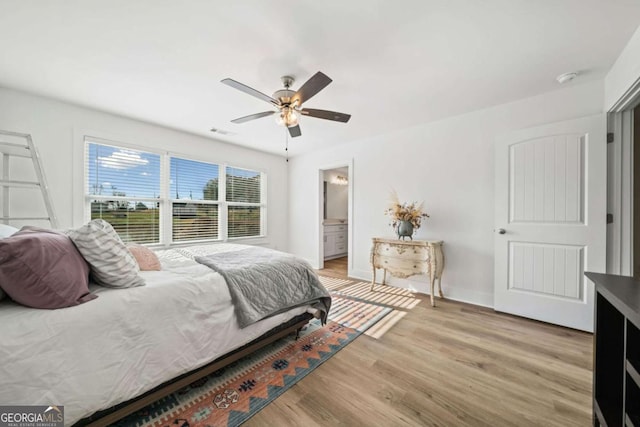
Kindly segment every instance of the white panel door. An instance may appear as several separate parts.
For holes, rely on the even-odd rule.
[[[606,121],[604,114],[570,121],[556,123],[510,133],[496,142],[495,278],[494,305],[496,310],[582,330],[593,331],[593,286],[584,276],[584,271],[605,272],[606,256]]]

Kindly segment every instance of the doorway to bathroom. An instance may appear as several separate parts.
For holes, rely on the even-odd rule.
[[[352,187],[350,169],[350,164],[343,164],[320,169],[319,173],[320,183],[320,198],[319,251],[319,268],[324,269],[324,273],[334,273],[338,276],[344,277],[348,275],[350,269],[349,257],[351,253],[351,230],[352,226],[350,222],[351,212],[351,197]]]

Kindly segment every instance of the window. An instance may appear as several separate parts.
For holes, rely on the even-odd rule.
[[[125,242],[168,244],[172,243],[263,236],[266,209],[265,196],[266,175],[261,172],[177,157],[167,154],[154,153],[109,145],[87,138],[85,163],[86,169],[86,208],[90,219],[101,218],[111,223]]]
[[[160,188],[160,155],[93,143],[87,143],[87,193],[86,197],[91,219],[102,218],[111,224],[125,242],[154,243],[160,242],[160,225],[159,208]]]
[[[226,200],[228,203],[227,227],[229,237],[240,237],[260,235],[262,213],[261,200],[261,173],[243,169],[227,167],[226,172]]]
[[[177,242],[194,240],[219,239],[219,210],[218,199],[219,165],[172,157],[170,161],[170,198],[172,198],[172,241]]]

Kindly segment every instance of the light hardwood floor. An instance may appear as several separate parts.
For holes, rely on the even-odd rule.
[[[586,426],[591,424],[592,335],[495,312],[491,309],[440,299],[436,308],[430,307],[428,296],[417,294],[420,302],[413,306],[402,303],[406,308],[396,308],[393,314],[398,318],[405,315],[379,338],[362,335],[265,408],[244,425],[251,426],[333,426],[338,425],[397,426]],[[339,279],[346,279],[346,260],[340,259],[326,263],[320,274]],[[387,289],[378,286],[375,292],[393,294],[393,288]],[[398,291],[398,295],[406,295],[407,291]]]
[[[347,267],[348,257],[343,257],[331,260],[324,261],[324,269],[318,271],[318,273],[324,276],[334,277],[339,278],[347,278]]]

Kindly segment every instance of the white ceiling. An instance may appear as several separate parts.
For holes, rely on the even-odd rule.
[[[270,117],[237,126],[230,119],[270,109],[268,104],[219,83],[227,76],[268,94],[280,88],[280,75],[295,75],[294,90],[319,69],[335,81],[304,106],[353,114],[350,123],[344,124],[305,117],[301,119],[302,136],[291,141],[289,152],[293,155],[530,96],[560,88],[554,78],[561,73],[577,70],[582,74],[572,84],[603,78],[640,22],[640,2],[636,0],[421,0],[409,1],[351,0],[347,1],[273,0],[196,1],[152,0],[0,0],[0,86],[20,89],[283,155],[284,130]],[[237,133],[231,137],[212,136],[211,126]]]

